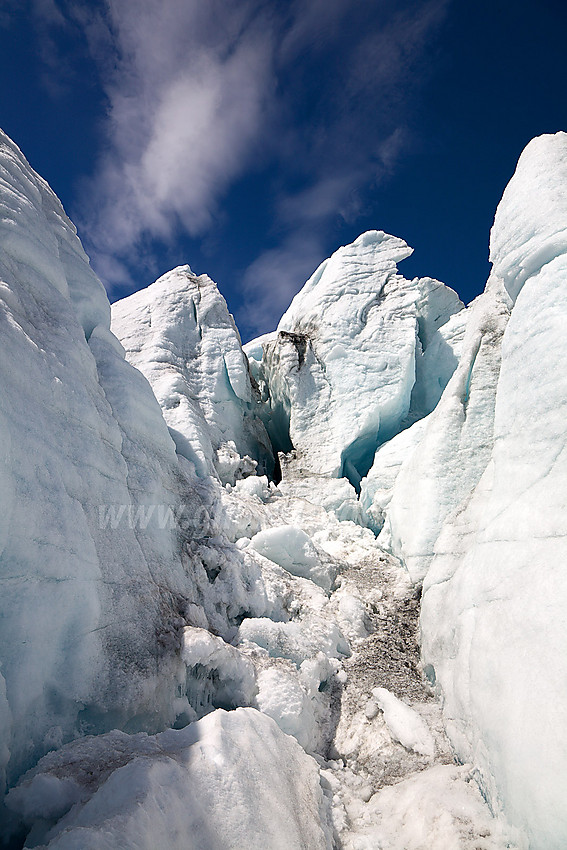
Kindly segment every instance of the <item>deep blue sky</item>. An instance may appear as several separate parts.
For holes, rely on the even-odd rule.
[[[236,317],[244,338],[272,329],[293,295],[321,260],[368,228],[382,229],[404,238],[416,251],[399,269],[407,276],[432,275],[454,287],[466,302],[482,290],[488,273],[488,236],[495,208],[523,147],[533,136],[567,128],[566,73],[567,8],[560,0],[534,2],[339,0],[116,0],[85,3],[62,0],[3,0],[0,11],[1,126],[20,146],[34,168],[50,182],[73,220],[112,301],[144,286],[175,265],[185,263],[215,279]]]

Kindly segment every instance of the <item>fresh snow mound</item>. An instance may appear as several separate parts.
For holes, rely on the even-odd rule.
[[[257,414],[258,398],[251,384],[247,360],[242,350],[240,337],[225,301],[212,280],[205,275],[195,276],[188,266],[180,266],[159,278],[154,284],[112,305],[112,329],[125,347],[127,359],[147,377],[161,406],[179,452],[193,462],[200,476],[218,473],[224,482],[234,483],[235,479],[255,471],[250,459],[259,462],[260,471],[272,473],[273,459],[268,436]]]

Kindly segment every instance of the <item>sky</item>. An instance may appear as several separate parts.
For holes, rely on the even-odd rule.
[[[489,271],[488,240],[495,209],[524,146],[537,134],[567,130],[566,69],[567,5],[561,0],[503,2],[482,0],[93,0],[0,0],[0,125],[61,198],[112,301],[146,286],[175,265],[188,263],[196,274],[206,273],[218,283],[245,340],[273,329],[294,295],[323,259],[367,229],[384,230],[405,239],[415,252],[399,268],[406,277],[433,276],[455,288],[466,303],[482,291]]]

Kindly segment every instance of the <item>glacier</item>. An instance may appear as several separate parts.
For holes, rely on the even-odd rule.
[[[384,850],[558,850],[567,844],[565,664],[565,410],[567,395],[563,365],[567,264],[567,133],[537,137],[527,146],[497,209],[489,243],[492,268],[484,293],[466,307],[451,288],[427,276],[406,281],[397,268],[412,251],[402,239],[376,230],[339,249],[307,280],[274,331],[243,346],[225,301],[212,279],[182,265],[112,307],[60,202],[12,141],[0,134],[0,356],[2,453],[0,480],[0,715],[1,845],[55,850],[281,848]]]
[[[142,374],[125,360],[123,347],[110,331],[110,308],[105,291],[91,269],[74,228],[48,185],[33,172],[16,146],[3,134],[0,140],[0,309],[2,457],[0,495],[2,505],[0,541],[2,583],[0,723],[1,732],[0,775],[9,786],[43,754],[84,734],[110,731],[117,726],[130,730],[158,731],[192,712],[185,693],[185,667],[180,655],[179,624],[192,621],[225,635],[235,628],[241,609],[264,612],[264,592],[253,593],[259,571],[246,566],[215,518],[215,505],[221,500],[213,480],[200,481],[193,466],[179,456],[151,387]],[[10,815],[3,812],[2,837],[10,833]],[[211,569],[222,573],[209,592]],[[208,538],[203,559],[199,552],[204,537]]]

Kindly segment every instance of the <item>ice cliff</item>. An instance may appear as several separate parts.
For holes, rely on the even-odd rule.
[[[293,301],[275,332],[244,346],[216,284],[183,265],[111,308],[107,299],[57,198],[6,136],[0,136],[0,427],[3,439],[0,469],[0,777],[8,792],[0,814],[0,837],[9,848],[220,850],[250,848],[381,850],[559,850],[567,845],[566,624],[565,542],[567,381],[563,367],[567,310],[567,134],[559,133],[528,144],[498,208],[491,236],[492,271],[484,293],[466,308],[452,289],[428,277],[406,280],[396,268],[412,251],[401,239],[371,230],[324,262]]]
[[[104,289],[90,268],[74,228],[48,185],[31,169],[16,146],[4,134],[0,139],[0,426],[2,435],[0,536],[1,604],[0,631],[0,778],[10,785],[42,755],[79,735],[121,729],[158,731],[192,710],[186,697],[185,668],[179,649],[179,624],[198,622],[224,635],[254,603],[252,588],[256,579],[219,528],[214,508],[220,498],[214,480],[199,481],[192,465],[178,454],[148,381],[124,359],[124,350],[109,329],[110,309]],[[3,816],[1,832],[4,838],[10,831]],[[210,575],[221,573],[210,591]]]
[[[306,470],[348,479],[357,488],[368,471],[378,445],[387,441],[415,418],[422,416],[434,407],[456,363],[451,337],[445,338],[440,330],[463,306],[455,292],[430,277],[407,282],[397,271],[397,264],[413,252],[404,241],[374,230],[363,234],[351,245],[339,249],[315,271],[282,318],[272,339],[250,342],[246,347],[256,379],[267,390],[268,420],[275,445],[286,451],[290,445],[301,452],[301,466]]]
[[[187,265],[173,270],[145,289],[115,304],[112,311],[112,329],[124,346],[128,360],[147,377],[160,404],[179,453],[191,460],[201,477],[217,473],[226,484],[257,469],[260,474],[273,473],[273,459],[271,445],[258,411],[259,405],[258,391],[251,383],[247,361],[242,349],[239,334],[222,296],[215,285],[206,275],[195,276]]]

